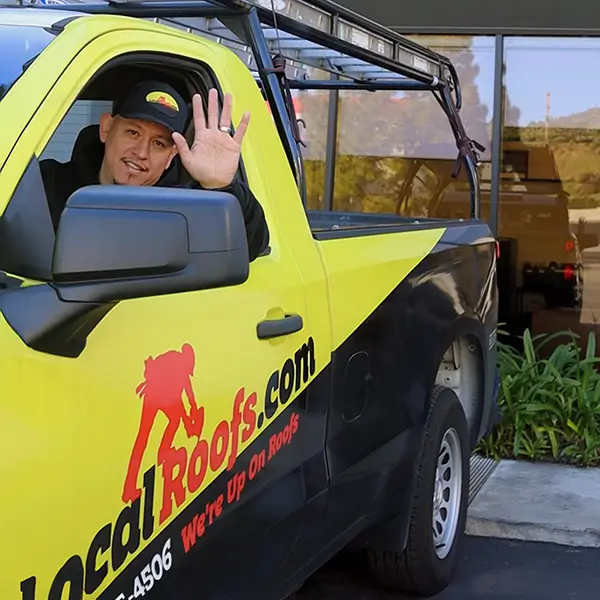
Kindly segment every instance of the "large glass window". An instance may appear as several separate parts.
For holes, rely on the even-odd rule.
[[[485,151],[481,157],[483,162],[491,162],[491,138],[494,89],[495,47],[494,36],[471,36],[413,35],[408,37],[418,43],[426,46],[450,59],[455,67],[461,83],[463,104],[460,113],[468,135],[486,147]]]
[[[294,105],[299,124],[300,135],[304,144],[302,151],[305,173],[307,210],[323,210],[324,202],[325,175],[327,136],[330,92],[321,90],[295,90],[293,94]],[[324,71],[315,68],[307,67],[306,72],[311,79],[329,79],[330,75]]]
[[[455,139],[446,117],[430,92],[341,92],[340,99],[334,203],[333,210],[388,213],[412,217],[469,218],[470,195],[466,171],[462,168],[457,179],[451,177],[457,156]],[[470,136],[487,147],[482,157],[483,164],[489,163],[493,98],[494,38],[475,38],[468,36],[412,36],[416,41],[448,56],[456,66],[463,92],[462,118]]]
[[[451,177],[458,153],[454,137],[448,121],[431,92],[384,92],[343,91],[339,93],[333,200],[333,211],[383,213],[414,217],[469,218],[470,194],[466,171],[462,168],[457,179]],[[494,38],[462,36],[414,36],[416,41],[448,56],[456,65],[463,91],[463,106],[461,113],[469,135],[484,145],[482,176],[489,178],[489,170],[494,73]],[[326,152],[330,102],[335,102],[335,94],[321,91],[304,91],[294,93],[297,114],[302,120],[301,133],[307,147],[303,149],[306,174],[308,209],[323,208],[326,162],[332,158]],[[329,78],[329,74],[310,69],[310,77]]]
[[[583,334],[600,319],[600,247],[598,241],[600,230],[600,83],[592,76],[600,58],[600,39],[522,37],[505,39],[505,76],[504,121],[498,234],[512,264],[513,277],[510,302],[515,312],[526,316],[524,324],[532,327],[535,333],[569,329]]]
[[[449,58],[455,66],[461,84],[462,98],[461,117],[469,136],[484,146],[486,150],[480,155],[481,165],[479,171],[481,187],[481,204],[482,218],[488,221],[490,212],[492,123],[493,114],[495,57],[495,42],[492,36],[469,36],[415,35],[410,37],[416,41]],[[467,195],[466,174],[462,169],[458,180],[448,179],[431,216],[447,218],[467,217],[469,200]],[[451,171],[451,159],[455,159],[455,148],[451,149],[454,154],[449,155],[439,146],[433,150],[436,154],[437,163],[444,166],[447,173]],[[429,122],[425,130],[415,131],[415,135],[432,136],[439,130],[438,123]],[[454,140],[446,139],[446,144],[454,144]]]
[[[411,92],[404,93],[349,91],[340,93],[340,103],[333,208],[338,211],[389,213],[412,217],[435,216],[430,212],[447,190],[449,176],[457,156],[457,149],[449,122],[430,92],[419,93]],[[463,182],[463,204],[459,217],[469,217],[469,187]]]

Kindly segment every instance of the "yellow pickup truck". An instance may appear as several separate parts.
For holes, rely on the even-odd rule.
[[[193,600],[280,600],[294,594],[308,577],[343,549],[362,551],[378,584],[429,596],[447,587],[458,565],[469,492],[469,458],[476,443],[493,428],[497,393],[496,340],[497,321],[496,242],[486,223],[480,220],[476,146],[467,136],[460,118],[460,83],[449,60],[329,1],[188,0],[0,7],[0,364],[3,386],[0,408],[2,563],[0,585],[1,600]],[[307,210],[301,144],[290,94],[291,89],[368,89],[434,94],[456,140],[457,162],[467,173],[471,192],[470,219],[453,220]],[[264,210],[270,244],[251,258],[240,200],[232,191],[177,186],[186,175],[177,161],[161,185],[83,185],[70,196],[56,226],[51,218],[41,163],[91,160],[99,145],[99,122],[123,91],[148,78],[167,82],[189,103],[196,92],[206,99],[210,87],[234,96],[234,124],[246,110],[252,115],[243,143],[239,174]],[[336,74],[329,79],[293,78],[297,63],[325,66]],[[148,94],[149,100],[175,107],[173,98]],[[193,122],[187,122],[186,136],[193,139]]]

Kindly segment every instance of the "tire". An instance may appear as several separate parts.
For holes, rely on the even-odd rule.
[[[412,511],[410,517],[407,547],[401,551],[368,551],[369,567],[376,581],[385,588],[427,597],[437,594],[446,588],[452,580],[460,559],[460,548],[464,533],[468,500],[469,485],[470,445],[467,421],[458,397],[451,389],[437,386],[432,393],[421,458],[415,484]],[[437,528],[442,521],[446,526],[437,540],[446,544],[437,549],[434,543],[434,494],[437,505],[441,502],[448,512],[439,509],[435,522]],[[453,486],[444,486],[442,482],[438,483],[438,454],[442,461],[441,476],[450,475],[449,481],[454,482]],[[444,503],[447,489],[450,493]]]

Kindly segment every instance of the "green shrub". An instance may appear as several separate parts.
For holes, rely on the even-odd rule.
[[[600,359],[595,358],[596,340],[593,332],[588,335],[587,349],[580,348],[577,334],[563,332],[532,337],[528,329],[523,336],[523,350],[519,351],[510,345],[499,343],[498,359],[501,379],[499,401],[503,417],[500,425],[476,448],[480,454],[498,459],[507,458],[556,462],[587,467],[600,465],[600,374],[595,368]],[[551,340],[565,336],[567,342],[560,345],[546,358],[540,357],[540,349]]]

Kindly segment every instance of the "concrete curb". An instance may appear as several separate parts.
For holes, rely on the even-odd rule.
[[[524,541],[544,542],[577,547],[600,548],[600,532],[592,529],[579,531],[568,527],[562,528],[544,524],[521,523],[514,521],[504,521],[474,517],[469,517],[467,521],[466,534],[471,536],[497,538]]]
[[[600,468],[584,469],[559,465],[518,461],[501,461],[473,499],[468,510],[466,533],[473,536],[501,538],[526,541],[546,542],[570,546],[600,548]]]

